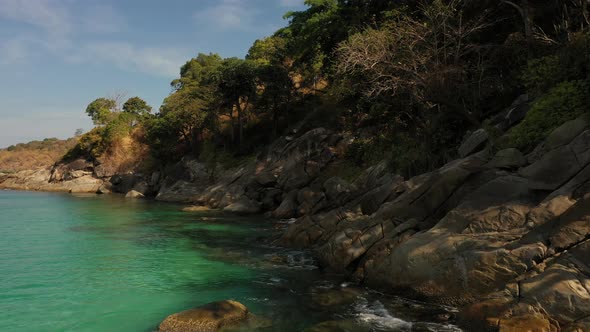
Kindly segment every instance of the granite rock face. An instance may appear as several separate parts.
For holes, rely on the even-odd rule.
[[[538,147],[534,158],[526,158],[517,150],[503,150],[492,156],[485,150],[452,162],[431,173],[394,184],[388,183],[386,170],[377,176],[359,175],[354,190],[346,189],[346,200],[301,217],[289,227],[280,240],[280,244],[313,249],[325,268],[348,273],[360,283],[461,308],[461,322],[468,328],[488,327],[492,330],[582,331],[590,328],[590,225],[590,130],[583,120],[575,120],[557,129]],[[371,208],[362,207],[368,194],[379,203]],[[332,180],[326,188],[349,188],[338,180]],[[361,182],[370,182],[371,190],[363,192]],[[330,189],[331,197],[342,191]],[[375,188],[381,188],[378,196]]]
[[[105,181],[96,178],[84,171],[74,171],[70,172],[64,177],[57,181],[56,172],[53,168],[45,168],[47,169],[28,170],[6,175],[0,179],[0,188],[6,189],[55,192],[88,193],[96,193]]]

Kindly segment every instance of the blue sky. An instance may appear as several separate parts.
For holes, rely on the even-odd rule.
[[[281,18],[286,11],[304,9],[302,0],[57,0],[0,0],[0,148],[11,144],[49,137],[71,137],[77,128],[89,129],[93,126],[84,112],[86,105],[95,98],[123,93],[127,97],[140,96],[157,109],[164,97],[170,93],[169,82],[178,75],[179,67],[187,60],[199,53],[216,52],[225,57],[234,56],[243,57],[254,40],[268,35],[288,23]]]

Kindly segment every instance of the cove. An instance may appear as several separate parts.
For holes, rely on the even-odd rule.
[[[272,246],[268,240],[282,225],[263,217],[243,218],[216,212],[185,213],[180,206],[140,200],[126,200],[117,196],[79,195],[0,191],[0,331],[154,331],[162,320],[169,314],[217,300],[234,299],[243,303],[253,312],[272,321],[274,326],[264,331],[302,331],[322,322],[335,321],[368,331],[460,331],[451,324],[438,322],[441,316],[453,315],[452,309],[433,306],[350,287],[339,277],[321,272],[307,253]]]

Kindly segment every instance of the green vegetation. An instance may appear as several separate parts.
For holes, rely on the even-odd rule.
[[[133,97],[129,99],[120,107],[115,99],[101,97],[90,103],[86,109],[86,113],[91,117],[97,126],[86,134],[78,135],[78,143],[63,156],[62,160],[67,161],[79,158],[85,158],[91,160],[97,159],[115,145],[137,130],[141,131],[146,122],[152,118],[151,107],[145,101],[138,97]]]
[[[499,140],[501,146],[515,146],[527,152],[556,126],[589,110],[588,89],[590,85],[590,17],[586,0],[573,0],[552,2],[439,0],[407,1],[306,0],[307,9],[285,14],[288,24],[270,36],[254,42],[245,59],[221,57],[213,53],[200,53],[181,67],[179,77],[171,82],[172,90],[156,114],[150,114],[151,107],[138,97],[131,98],[120,107],[115,99],[99,98],[89,104],[86,111],[98,127],[79,138],[80,142],[69,155],[97,158],[124,137],[133,134],[149,147],[151,155],[162,164],[173,162],[189,154],[211,164],[231,164],[255,154],[277,137],[295,128],[303,130],[321,126],[350,133],[355,139],[346,155],[343,169],[361,168],[387,158],[395,170],[408,176],[431,170],[456,157],[456,149],[466,132],[485,126],[484,121],[505,110],[517,96],[526,93],[535,99],[530,112],[524,121]]]
[[[524,152],[529,152],[555,129],[564,122],[574,119],[585,113],[590,113],[588,107],[590,104],[590,85],[588,81],[578,81],[568,82],[559,83],[559,84],[541,97],[533,104],[524,121],[512,129],[505,138],[507,142],[506,145],[517,148]]]

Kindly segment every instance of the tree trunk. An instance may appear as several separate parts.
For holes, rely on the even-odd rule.
[[[233,105],[231,105],[229,113],[230,120],[230,124],[231,128],[230,129],[231,133],[230,134],[231,140],[231,144],[234,144],[235,142],[235,129],[233,113]]]
[[[527,42],[531,42],[533,38],[533,27],[532,10],[529,3],[529,0],[521,0],[519,5],[511,1],[507,0],[502,0],[502,2],[512,6],[517,9],[523,21],[524,27],[525,37]]]
[[[525,31],[525,35],[527,42],[532,42],[533,38],[533,26],[532,28],[533,23],[531,9],[530,5],[528,0],[523,0],[521,1],[522,5],[522,14],[524,22]]]
[[[240,147],[243,139],[243,128],[242,109],[240,104],[240,100],[238,98],[237,105],[237,109],[238,115],[237,113],[238,121],[238,132],[239,130],[238,137],[238,147]]]

